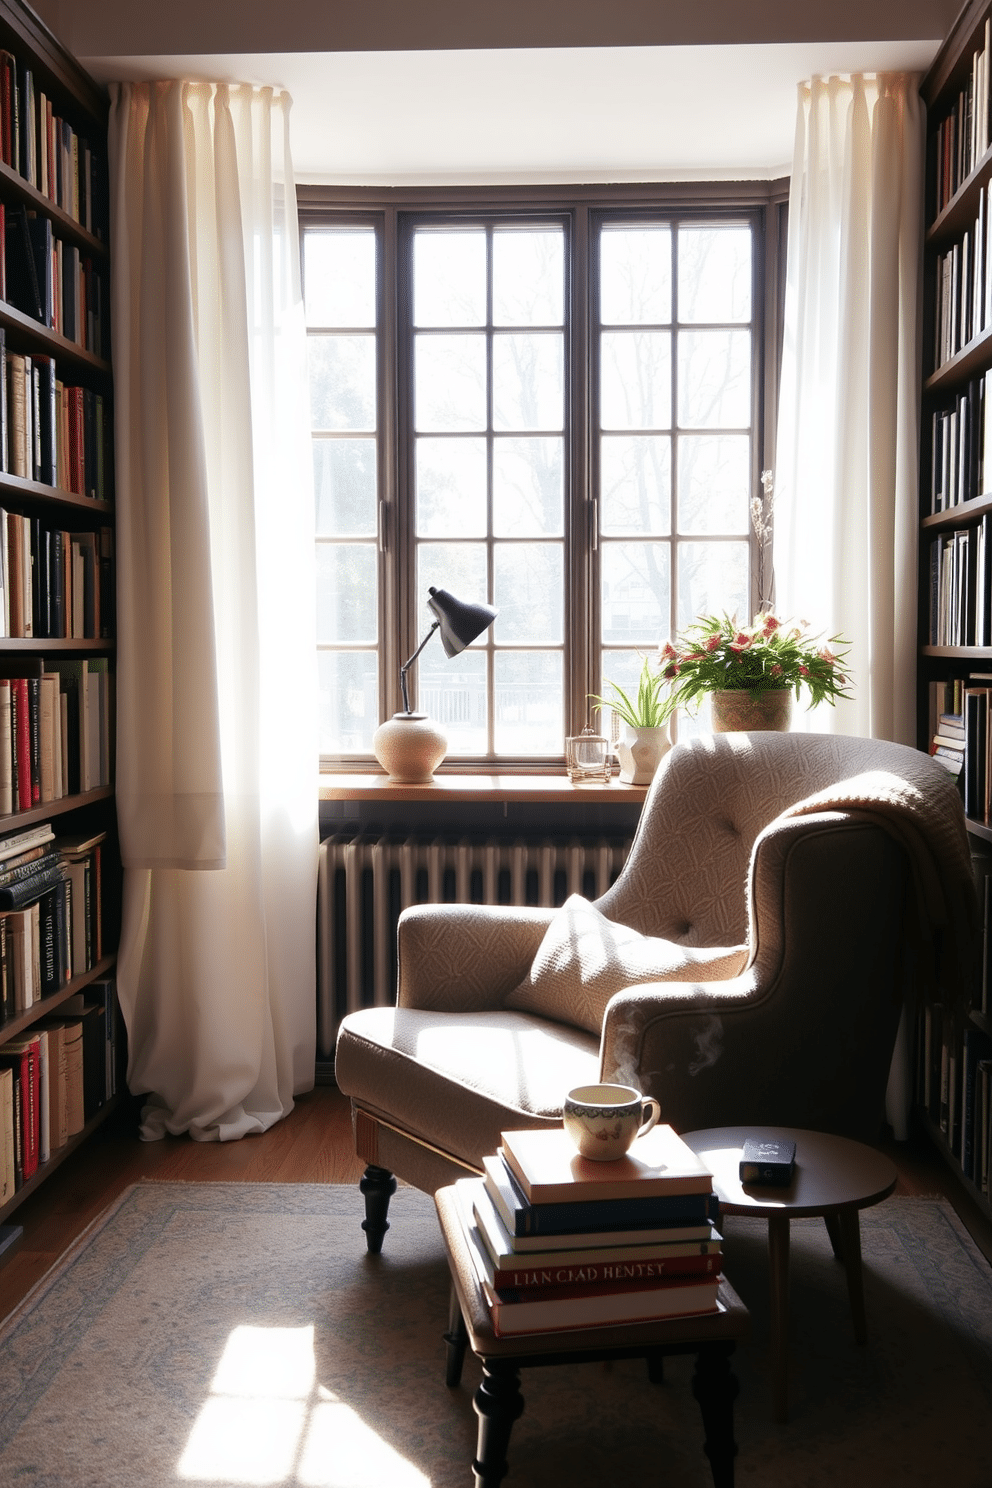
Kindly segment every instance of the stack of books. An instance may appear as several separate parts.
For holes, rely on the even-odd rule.
[[[659,1124],[637,1141],[626,1157],[607,1163],[581,1158],[562,1128],[503,1132],[500,1152],[484,1159],[484,1178],[460,1180],[455,1187],[476,1272],[497,1337],[644,1321],[716,1311],[722,1260],[722,1239],[714,1224],[719,1212],[710,1171],[669,1126]]]

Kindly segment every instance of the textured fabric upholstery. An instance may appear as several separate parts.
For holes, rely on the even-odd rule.
[[[613,923],[581,896],[572,894],[550,924],[525,978],[506,1000],[507,1005],[599,1034],[610,997],[630,986],[661,981],[722,980],[740,973],[748,961],[748,947],[722,948],[695,948],[659,937],[645,936],[628,926]]]
[[[681,742],[664,758],[648,794],[628,861],[615,885],[592,906],[577,898],[558,911],[436,904],[406,911],[399,921],[397,1006],[346,1016],[338,1038],[336,1078],[352,1099],[362,1155],[428,1188],[481,1164],[503,1128],[557,1121],[568,1088],[600,1078],[632,1084],[661,1101],[662,1117],[678,1130],[746,1122],[806,1126],[873,1140],[880,1129],[889,1066],[904,997],[920,975],[950,985],[972,955],[974,898],[961,802],[950,776],[925,755],[902,746],[836,736],[731,733]]]

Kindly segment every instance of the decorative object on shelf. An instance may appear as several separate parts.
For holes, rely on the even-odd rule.
[[[694,711],[703,695],[712,695],[712,727],[717,733],[737,729],[788,729],[792,695],[798,700],[803,689],[808,692],[811,706],[849,696],[849,680],[844,668],[847,653],[830,649],[846,644],[836,636],[825,642],[809,632],[802,622],[782,622],[770,612],[764,612],[748,627],[739,627],[735,618],[725,615],[699,618],[672,642],[666,642],[659,657],[662,677],[671,684],[673,704]],[[748,712],[747,694],[753,707]]]
[[[616,750],[620,764],[619,781],[633,785],[650,783],[661,759],[671,746],[668,721],[675,706],[675,699],[662,672],[654,667],[649,658],[644,657],[636,697],[629,696],[618,684],[606,681],[614,696],[607,698],[589,695],[597,711],[609,708],[624,727],[624,734],[616,742]]]
[[[435,632],[439,630],[446,655],[449,659],[460,653],[494,621],[498,612],[490,606],[461,601],[443,589],[430,586],[428,606],[436,618],[418,647],[400,669],[400,683],[404,709],[380,725],[373,736],[373,749],[380,763],[394,783],[429,784],[433,779],[433,773],[447,752],[447,735],[425,714],[410,709],[407,679],[408,671]]]
[[[573,784],[580,785],[586,783],[609,782],[611,775],[611,749],[609,739],[604,735],[597,735],[588,725],[580,735],[567,737],[565,742],[566,748],[566,766],[568,775]]]

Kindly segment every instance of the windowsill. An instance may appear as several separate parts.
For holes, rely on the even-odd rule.
[[[431,784],[393,784],[383,774],[321,774],[319,784],[319,798],[326,801],[358,801],[511,802],[566,804],[572,802],[606,804],[612,801],[628,806],[645,800],[648,786],[623,784],[616,780],[574,786],[566,774],[555,775],[439,774]]]

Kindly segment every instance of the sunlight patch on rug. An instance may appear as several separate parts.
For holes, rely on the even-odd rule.
[[[182,1482],[234,1484],[260,1488],[292,1482],[303,1488],[378,1488],[387,1483],[398,1488],[429,1488],[429,1480],[388,1445],[352,1408],[317,1383],[313,1325],[300,1328],[267,1328],[241,1324],[232,1330],[211,1385],[211,1393],[199,1414],[177,1471]]]

